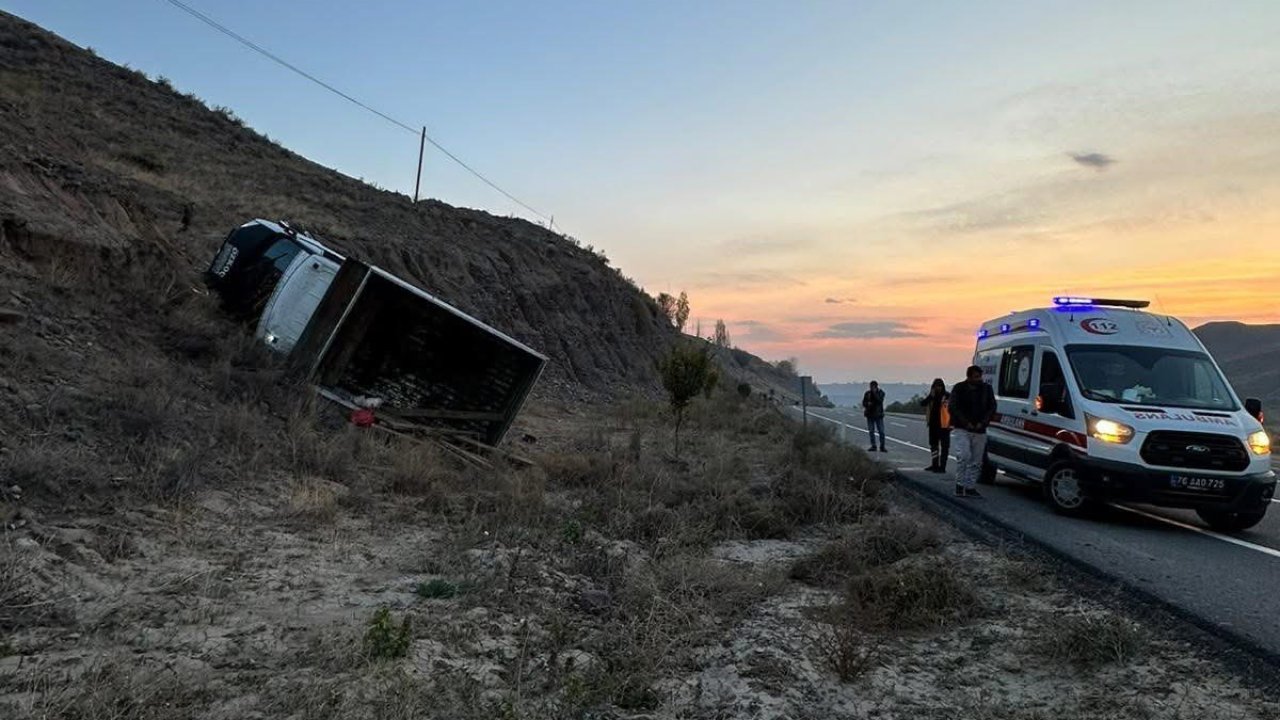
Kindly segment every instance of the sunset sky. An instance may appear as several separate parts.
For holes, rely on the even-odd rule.
[[[1067,292],[1144,297],[1191,323],[1220,319],[1280,323],[1280,2],[853,2],[699,0],[632,2],[470,2],[185,0],[335,86],[411,125],[426,124],[432,136],[582,241],[596,246],[651,293],[687,291],[707,333],[723,317],[736,343],[768,358],[795,357],[819,382],[858,379],[917,381],[959,374],[981,320]],[[5,9],[222,106],[306,157],[384,186],[412,193],[417,139],[257,56],[160,0],[8,0]],[[527,214],[433,153],[422,180],[429,195],[502,214]]]

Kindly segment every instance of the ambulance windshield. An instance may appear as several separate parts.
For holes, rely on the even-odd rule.
[[[1225,382],[1208,356],[1200,352],[1175,350],[1163,348],[1107,345],[1073,345],[1067,347],[1067,355],[1085,398],[1098,401],[1211,410],[1233,411],[1238,409]]]

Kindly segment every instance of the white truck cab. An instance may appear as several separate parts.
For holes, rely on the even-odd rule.
[[[341,264],[321,254],[299,252],[286,269],[267,302],[257,327],[255,335],[274,350],[283,353],[290,352],[301,336],[312,316],[327,292]]]
[[[205,274],[206,282],[218,291],[228,309],[245,316],[260,314],[255,335],[274,350],[287,354],[298,340],[345,259],[315,239],[283,222],[256,219],[238,227],[229,234]]]
[[[1147,302],[1058,296],[1050,307],[1012,313],[986,322],[980,327],[974,359],[995,391],[998,410],[988,432],[987,480],[999,469],[1014,477],[1044,483],[1046,499],[1055,510],[1067,514],[1081,514],[1095,501],[1114,499],[1193,509],[1214,529],[1238,532],[1262,520],[1275,491],[1276,477],[1271,467],[1270,437],[1260,424],[1261,406],[1255,399],[1242,403],[1211,356],[1190,329],[1178,319],[1144,312]]]

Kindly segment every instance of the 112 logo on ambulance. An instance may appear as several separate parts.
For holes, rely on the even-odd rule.
[[[1080,327],[1087,332],[1098,335],[1112,335],[1118,333],[1120,329],[1118,323],[1104,318],[1090,318],[1080,322]]]

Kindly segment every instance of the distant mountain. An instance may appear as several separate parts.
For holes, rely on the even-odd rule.
[[[1194,331],[1220,365],[1240,397],[1258,397],[1263,401],[1265,410],[1273,417],[1280,416],[1280,324],[1252,325],[1236,322],[1215,322],[1198,327]]]
[[[862,397],[868,387],[869,381],[864,382],[834,383],[825,383],[820,386],[823,394],[837,406],[850,406],[857,407],[861,405]],[[929,388],[929,384],[895,383],[881,383],[880,387],[886,394],[886,403],[902,402],[927,392]]]

